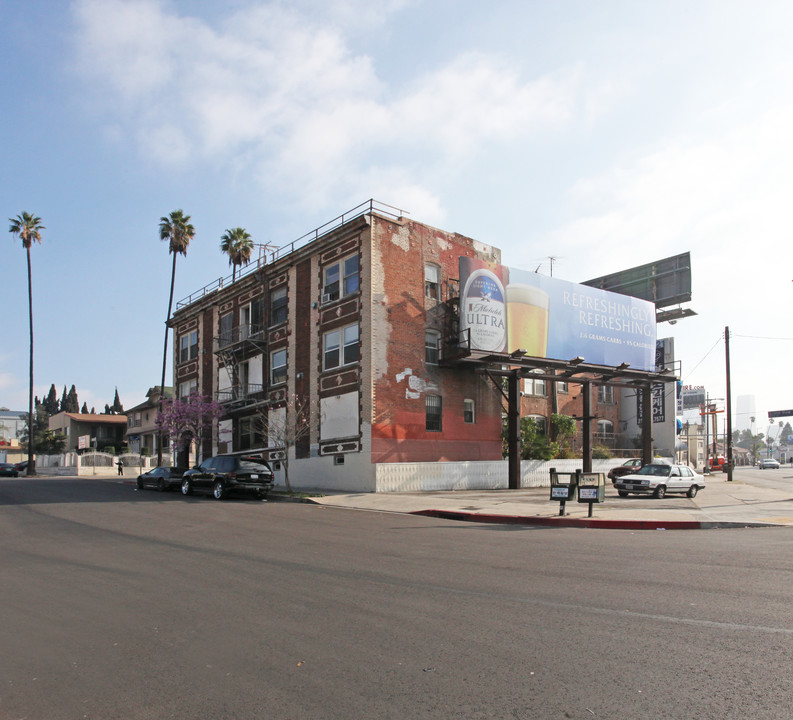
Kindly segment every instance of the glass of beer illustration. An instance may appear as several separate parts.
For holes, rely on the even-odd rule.
[[[513,283],[508,285],[505,290],[507,310],[508,351],[513,351],[519,349],[525,350],[527,355],[533,357],[547,357],[549,303],[549,296],[542,289],[529,285]]]

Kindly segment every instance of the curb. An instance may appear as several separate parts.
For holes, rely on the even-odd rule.
[[[550,527],[571,527],[595,529],[663,530],[688,530],[730,528],[784,527],[770,523],[692,521],[637,520],[557,517],[500,515],[439,510],[421,510],[408,513],[414,515],[461,521],[499,524],[530,525]]]

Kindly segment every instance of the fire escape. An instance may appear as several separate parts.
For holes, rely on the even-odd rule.
[[[260,322],[256,324],[244,324],[229,330],[214,338],[214,352],[220,362],[220,373],[227,372],[231,385],[217,391],[217,401],[225,406],[228,412],[236,412],[263,403],[265,399],[265,386],[260,382],[251,382],[248,360],[257,355],[261,356],[263,365],[267,349],[266,330]],[[261,380],[263,369],[260,369],[259,377],[253,380]]]

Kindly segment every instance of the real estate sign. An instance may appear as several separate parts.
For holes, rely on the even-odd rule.
[[[471,258],[460,257],[460,327],[472,349],[500,353],[524,350],[528,356],[564,360],[580,356],[589,363],[611,366],[627,363],[635,370],[655,371],[656,334],[655,307],[653,303],[628,296]]]

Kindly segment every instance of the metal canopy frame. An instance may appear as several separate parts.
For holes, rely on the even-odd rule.
[[[507,402],[509,489],[520,489],[520,380],[528,377],[556,382],[571,382],[582,385],[583,415],[580,419],[583,424],[583,472],[592,472],[591,421],[597,418],[591,412],[591,385],[604,385],[635,388],[642,393],[644,412],[642,418],[642,456],[645,463],[651,462],[653,453],[652,442],[652,413],[648,411],[652,403],[652,386],[658,383],[676,382],[678,379],[671,370],[655,371],[633,370],[627,363],[615,367],[586,363],[584,357],[577,357],[567,361],[530,357],[519,351],[511,353],[496,353],[474,350],[456,344],[457,353],[442,362],[447,365],[462,366],[474,366],[475,372],[488,376]],[[507,379],[507,393],[503,388],[498,378]]]

